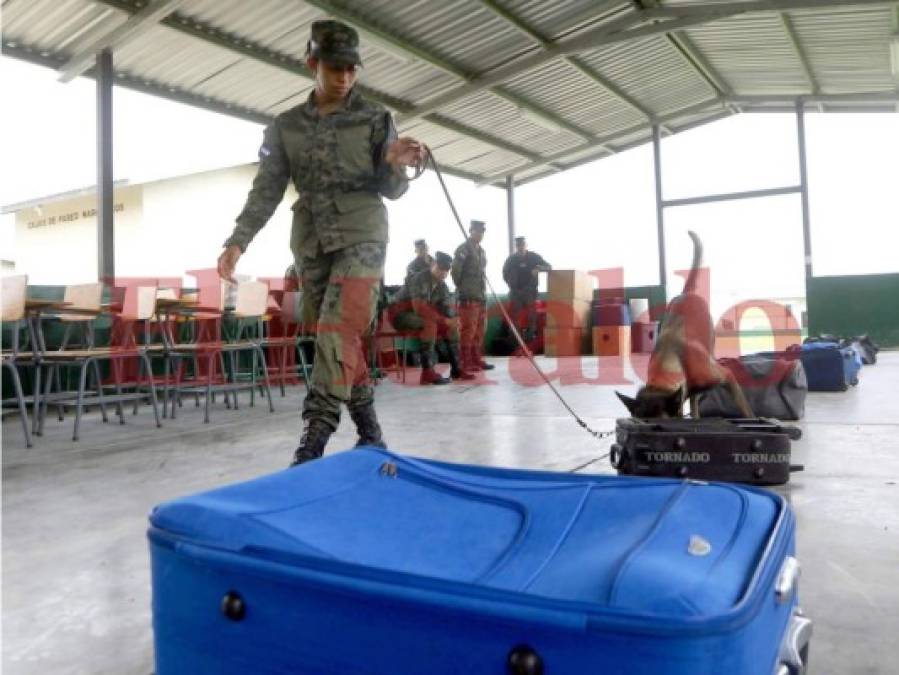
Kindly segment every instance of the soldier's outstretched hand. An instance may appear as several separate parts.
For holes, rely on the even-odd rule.
[[[420,165],[424,163],[427,157],[427,149],[425,145],[414,139],[409,137],[402,137],[388,144],[385,160],[395,168],[412,167]]]
[[[218,259],[217,266],[218,273],[221,278],[236,284],[236,279],[233,277],[237,262],[242,253],[241,248],[236,245],[232,245],[225,248]]]

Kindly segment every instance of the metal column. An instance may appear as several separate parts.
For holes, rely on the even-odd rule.
[[[809,280],[813,276],[808,191],[805,129],[804,116],[804,103],[802,99],[798,99],[796,103],[797,131],[799,158],[800,182],[800,191],[802,210],[804,254],[805,258],[806,298],[808,295]]]
[[[657,222],[658,256],[659,268],[659,283],[663,292],[663,296],[667,303],[667,277],[664,232],[664,209],[662,187],[661,142],[660,128],[657,124],[652,127],[653,150],[655,179],[655,187]]]
[[[112,52],[107,49],[98,53],[96,58],[97,108],[97,216],[98,280],[111,284],[114,277],[114,208],[113,185],[113,129],[112,90],[114,77]]]
[[[507,206],[508,241],[508,247],[510,255],[514,253],[515,224],[514,213],[514,184],[512,175],[506,175]]]

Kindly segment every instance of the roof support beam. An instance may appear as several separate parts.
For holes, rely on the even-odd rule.
[[[674,33],[668,33],[664,36],[668,42],[685,62],[709,87],[716,96],[725,97],[733,94],[733,89],[727,81],[707,59],[684,31],[678,31]],[[642,7],[652,11],[662,9],[661,0],[640,0]]]
[[[356,28],[363,34],[373,35],[375,46],[383,42],[393,50],[399,51],[464,81],[470,80],[474,74],[465,71],[459,67],[446,61],[407,41],[384,31],[357,15],[327,0],[304,0],[306,4],[313,6]],[[525,110],[549,123],[549,126],[566,130],[586,140],[593,138],[593,133],[566,120],[561,116],[533,102],[497,86],[488,88],[490,92],[508,101],[521,110]]]
[[[97,221],[96,221],[98,280],[109,285],[114,283],[115,272],[114,219],[113,146],[113,86],[114,82],[113,53],[108,49],[104,49],[95,56],[96,88],[97,144]]]
[[[675,32],[730,17],[749,13],[777,11],[791,9],[865,5],[870,6],[889,4],[888,0],[759,0],[752,2],[739,2],[705,5],[690,5],[673,8],[658,8],[634,11],[573,37],[552,42],[550,49],[524,55],[507,64],[481,74],[462,85],[419,104],[415,112],[399,116],[401,121],[432,112],[472,94],[500,83],[566,55],[570,55],[607,45],[655,35]],[[650,24],[638,25],[647,21],[658,21]]]
[[[311,75],[302,60],[267,48],[244,39],[233,36],[213,26],[174,12],[163,19],[162,24],[190,36],[307,79],[311,79]],[[540,155],[522,147],[438,115],[429,114],[422,117],[428,122],[450,129],[455,132],[476,139],[489,145],[535,161]],[[410,103],[362,85],[357,85],[358,89],[367,97],[401,113],[416,109]],[[130,0],[95,0],[95,1],[133,14],[140,10]],[[268,119],[273,116],[257,113],[261,117]]]
[[[889,4],[895,0],[737,0],[730,2],[724,2],[701,4],[691,4],[647,10],[647,17],[659,19],[666,18],[681,18],[697,13],[720,11],[732,15],[765,12],[777,12],[804,9],[815,9],[857,6],[873,6]]]
[[[899,91],[893,92],[865,92],[834,94],[821,94],[809,96],[796,96],[772,94],[768,95],[755,95],[730,97],[725,101],[738,105],[763,105],[767,104],[778,105],[794,105],[798,100],[804,104],[842,104],[891,103],[899,101]]]
[[[676,111],[659,118],[661,122],[674,123],[679,118],[688,117],[718,107],[727,108],[734,105],[747,106],[769,103],[795,107],[797,100],[803,104],[845,104],[886,103],[899,105],[899,92],[891,93],[874,92],[870,93],[823,95],[799,98],[779,95],[734,97],[727,99],[714,99]],[[567,159],[583,152],[589,147],[600,147],[604,145],[645,130],[644,125],[637,125],[596,140],[592,143],[567,150],[547,157],[546,160],[557,163],[553,171],[565,170],[579,164],[581,160],[571,164],[566,163]],[[541,166],[539,162],[515,168],[515,173],[522,173]],[[481,183],[486,184],[495,183],[503,178],[504,173],[486,177]],[[676,126],[677,132],[692,128],[695,122],[684,126]],[[627,148],[616,146],[616,150],[620,151]],[[714,118],[724,117],[727,113],[718,115]]]
[[[800,62],[809,85],[812,95],[816,95],[820,93],[820,88],[812,69],[810,62],[795,30],[792,20],[789,15],[781,12],[780,16],[786,32]]]
[[[567,159],[581,153],[590,148],[600,148],[628,136],[644,131],[648,131],[645,124],[638,124],[603,137],[598,137],[592,142],[545,157],[543,162],[536,162],[515,168],[515,173],[525,172],[541,166],[546,163],[555,162],[563,162]],[[682,117],[686,117],[715,109],[724,105],[724,101],[716,98],[678,110],[658,118],[659,123],[668,123],[673,122]],[[490,175],[481,182],[485,184],[492,183],[502,179],[505,174]]]
[[[655,114],[598,72],[574,56],[563,56],[562,60],[592,80],[601,87],[652,122],[655,118]],[[516,15],[493,0],[479,0],[483,5],[495,14],[517,28],[528,37],[538,43],[544,51],[550,50],[553,43],[542,35]]]
[[[113,51],[147,32],[157,25],[160,21],[177,9],[186,0],[153,0],[145,6],[131,15],[124,23],[103,33],[73,55],[58,71],[60,81],[65,83],[70,81],[93,66],[95,62],[96,55],[105,50]]]
[[[710,88],[715,95],[722,98],[732,96],[733,89],[727,81],[711,64],[683,30],[673,34],[669,34],[665,36],[668,42],[684,60]],[[739,112],[739,107],[731,106],[733,112]]]
[[[723,109],[719,112],[703,119],[680,125],[669,124],[673,134],[676,134],[726,118],[736,114],[729,108]],[[601,151],[580,157],[576,160],[563,163],[561,171],[567,171],[605,157]],[[651,141],[650,130],[646,130],[648,135],[644,138],[640,138],[616,145],[615,150],[619,153],[644,145]],[[560,169],[553,169],[530,175],[515,182],[516,186],[520,186],[534,182],[558,172]]]

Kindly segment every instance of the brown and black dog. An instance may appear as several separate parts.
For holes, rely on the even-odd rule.
[[[743,392],[732,373],[718,364],[714,357],[714,329],[708,304],[695,290],[702,257],[702,243],[692,230],[689,235],[693,241],[694,249],[693,262],[682,293],[670,302],[650,359],[646,384],[638,392],[635,399],[615,392],[634,418],[682,417],[684,403],[689,397],[692,417],[699,417],[696,396],[703,391],[722,384],[727,387],[744,417],[753,417],[753,412]]]

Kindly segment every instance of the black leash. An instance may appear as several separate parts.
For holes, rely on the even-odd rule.
[[[577,413],[564,398],[536,361],[505,307],[500,301],[487,276],[484,271],[484,279],[491,295],[502,313],[503,318],[523,353],[535,370],[549,387],[562,405],[580,426],[595,439],[599,440],[613,435],[615,431],[597,431],[591,428]],[[456,207],[447,187],[433,152],[426,147],[427,157],[437,177],[462,236],[467,240],[468,236]],[[572,474],[609,456],[608,452],[571,470]],[[415,167],[415,171],[410,180],[420,177],[425,169],[425,165],[420,164]]]

